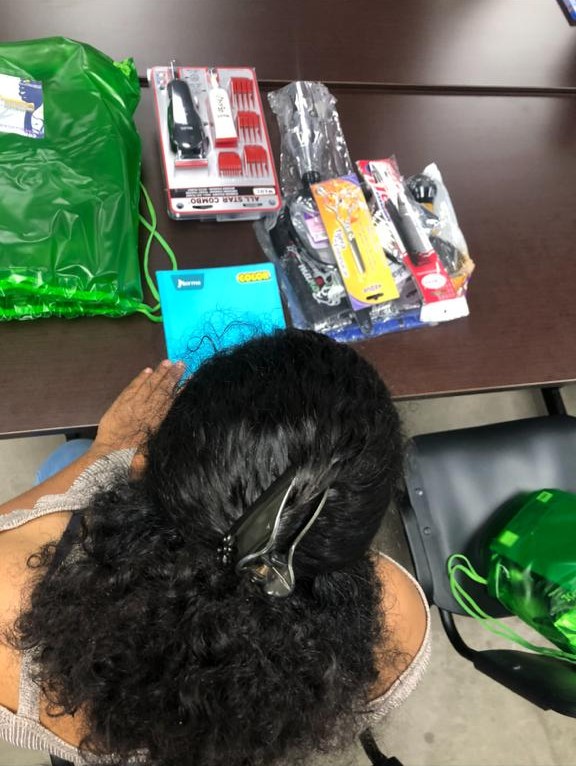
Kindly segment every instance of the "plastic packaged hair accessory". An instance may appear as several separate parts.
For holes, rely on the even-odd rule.
[[[409,271],[419,291],[422,302],[420,317],[423,322],[431,323],[450,320],[469,315],[468,306],[464,294],[459,294],[431,241],[416,200],[405,186],[394,157],[381,160],[361,160],[357,164],[362,176],[369,185],[383,217],[383,221],[388,230],[388,238],[393,241],[398,256]],[[434,189],[433,199],[436,192],[436,186],[431,181],[425,189]]]
[[[278,275],[294,326],[314,330],[344,341],[354,341],[396,331],[429,325],[467,315],[466,286],[473,267],[438,169],[430,165],[412,190],[404,181],[393,158],[359,163],[363,184],[354,176],[334,97],[323,84],[312,82],[294,82],[267,96],[279,126],[281,142],[280,176],[284,202],[280,213],[255,224],[258,239],[267,257],[278,266]],[[340,205],[330,205],[330,195],[321,195],[332,183],[349,185]],[[343,214],[344,198],[354,202],[354,214]]]
[[[328,235],[333,252],[353,309],[360,310],[396,299],[399,294],[383,253],[376,229],[373,225],[358,179],[353,173],[342,178],[333,179],[312,185],[312,192]]]
[[[336,108],[336,99],[322,83],[297,81],[269,94],[268,98],[271,108],[277,119],[281,135],[280,172],[280,182],[284,197],[291,197],[299,193],[310,182],[316,182],[348,174],[354,171]]]
[[[389,331],[419,325],[417,295],[410,287],[407,292],[412,293],[407,303],[390,301],[366,307],[359,304],[353,306],[339,269],[332,245],[312,192],[314,185],[354,173],[336,107],[336,99],[323,84],[314,82],[294,82],[268,95],[269,102],[278,121],[281,138],[280,178],[284,201],[280,214],[255,225],[257,236],[266,255],[277,264],[282,287],[294,325],[324,333],[338,340],[352,341]],[[400,282],[403,288],[406,284],[405,268],[401,267]],[[381,267],[386,270],[386,259],[380,247]],[[388,263],[394,273],[398,273],[397,264]],[[388,283],[390,294],[394,291]]]
[[[458,295],[464,294],[475,266],[468,249],[467,243],[461,230],[451,198],[439,168],[434,162],[425,167],[421,173],[407,179],[406,186],[412,196],[419,204],[417,210],[421,218],[422,224],[434,248],[448,273]]]

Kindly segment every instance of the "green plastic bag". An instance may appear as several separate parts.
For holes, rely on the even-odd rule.
[[[132,118],[140,97],[139,79],[131,59],[118,63],[91,47],[62,37],[0,44],[0,320],[96,315],[121,316],[137,311],[150,312],[143,303],[138,253],[138,209],[140,190],[141,143]],[[24,112],[25,134],[13,132],[9,124],[19,119],[18,110]],[[19,77],[19,91],[10,90]]]
[[[558,490],[542,490],[516,500],[502,511],[510,519],[490,542],[487,578],[481,577],[464,556],[458,554],[449,558],[448,567],[453,595],[467,613],[480,620],[490,630],[539,653],[576,662],[576,495]],[[537,646],[521,638],[512,630],[483,612],[464,589],[456,576],[460,571],[479,584],[487,586],[488,592],[514,614],[558,647],[560,651]]]

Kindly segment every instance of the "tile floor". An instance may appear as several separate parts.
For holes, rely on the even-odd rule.
[[[576,762],[576,721],[551,712],[543,712],[481,675],[455,653],[445,638],[435,613],[433,619],[433,656],[430,669],[421,684],[402,707],[388,718],[375,733],[383,750],[398,757],[405,766],[574,766]],[[545,413],[539,393],[534,390],[403,403],[399,405],[407,435],[527,417]],[[62,439],[58,436],[0,442],[0,501],[13,496],[29,486],[39,463]],[[49,760],[40,754],[12,749],[0,742],[0,766],[44,766]],[[409,556],[398,532],[398,521],[392,517],[382,540],[382,547],[404,563]],[[478,647],[487,646],[493,638],[470,620],[463,619],[459,624],[466,639]],[[337,758],[323,759],[317,763],[326,766],[363,766],[369,762],[358,748]],[[570,412],[576,414],[576,387],[566,387],[564,397]]]

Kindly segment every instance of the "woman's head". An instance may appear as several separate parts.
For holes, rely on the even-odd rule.
[[[353,349],[312,333],[289,330],[255,340],[207,361],[180,390],[165,420],[148,441],[147,467],[138,481],[118,481],[112,490],[97,494],[86,513],[84,538],[62,567],[50,570],[50,552],[45,550],[43,576],[34,590],[31,609],[20,621],[22,645],[38,646],[42,653],[40,681],[66,713],[83,707],[91,729],[85,744],[101,751],[112,750],[124,756],[136,749],[148,749],[153,764],[208,766],[270,764],[340,740],[353,726],[376,679],[374,647],[387,636],[379,608],[380,592],[368,550],[399,478],[402,455],[399,421],[386,389],[372,368]],[[297,472],[279,542],[291,540],[327,490],[326,505],[295,551],[295,591],[285,600],[267,596],[247,573],[237,575],[233,562],[223,563],[219,549],[232,524],[289,468]]]
[[[397,480],[402,455],[398,417],[384,385],[370,365],[348,346],[336,343],[321,335],[298,331],[285,331],[254,340],[205,363],[183,388],[158,431],[149,443],[148,468],[144,481],[149,493],[174,514],[174,524],[184,530],[190,525],[213,553],[232,524],[287,468],[296,470],[296,485],[288,504],[290,522],[283,531],[286,537],[303,522],[325,490],[329,489],[326,507],[298,548],[294,565],[304,575],[337,570],[356,560],[366,551],[379,526]]]

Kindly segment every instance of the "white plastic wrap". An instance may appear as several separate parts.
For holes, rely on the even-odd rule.
[[[315,82],[297,81],[269,94],[268,98],[271,108],[277,119],[281,136],[280,171],[280,183],[284,198],[289,198],[300,192],[311,172],[318,181],[333,178],[354,172],[336,108],[336,99],[322,83]]]

